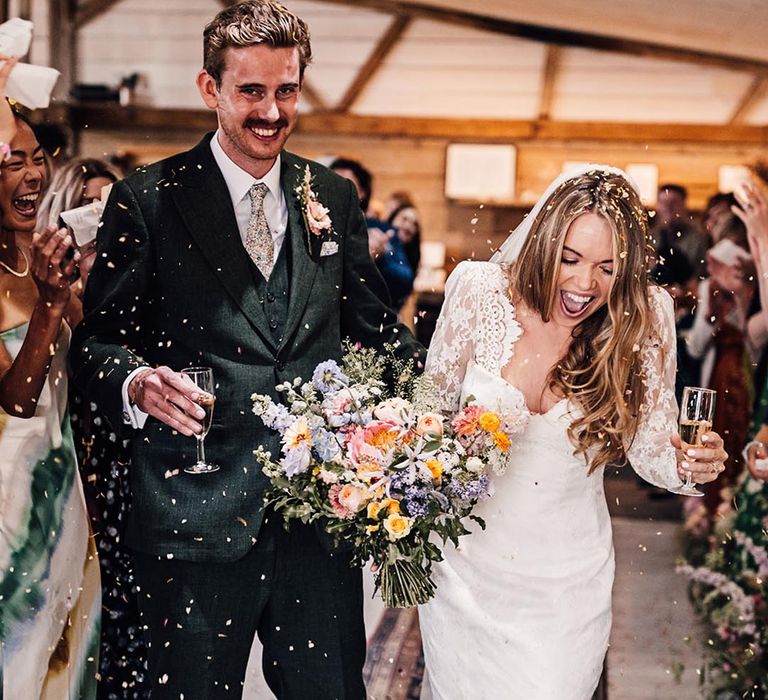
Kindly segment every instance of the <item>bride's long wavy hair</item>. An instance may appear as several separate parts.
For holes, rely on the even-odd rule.
[[[521,300],[529,309],[537,311],[545,322],[550,320],[556,300],[564,240],[571,223],[582,214],[595,213],[605,217],[612,231],[614,273],[607,303],[576,326],[566,353],[549,375],[549,389],[580,407],[581,415],[574,418],[567,432],[576,452],[590,461],[589,474],[601,467],[625,461],[624,446],[635,437],[644,394],[644,388],[640,349],[653,331],[648,288],[649,245],[647,215],[636,191],[622,175],[596,169],[565,181],[547,200],[532,223],[529,235],[511,274],[511,295],[514,301]]]

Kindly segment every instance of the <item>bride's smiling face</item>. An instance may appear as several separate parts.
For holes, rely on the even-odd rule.
[[[573,220],[565,236],[552,315],[553,319],[563,325],[575,326],[601,308],[607,301],[613,283],[614,272],[613,234],[609,222],[601,215],[594,213],[585,213]]]

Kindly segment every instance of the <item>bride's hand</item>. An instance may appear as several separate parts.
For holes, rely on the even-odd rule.
[[[694,482],[701,484],[714,481],[725,468],[724,464],[729,456],[723,447],[723,440],[717,432],[709,431],[702,436],[703,447],[687,447],[684,452],[679,434],[673,434],[670,439],[671,444],[675,447],[677,458],[677,470],[681,480],[685,480],[688,473],[690,473]]]

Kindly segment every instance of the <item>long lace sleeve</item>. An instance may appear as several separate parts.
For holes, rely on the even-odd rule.
[[[459,407],[460,393],[467,365],[473,355],[475,341],[473,331],[477,314],[478,300],[478,290],[475,282],[480,264],[465,261],[460,263],[450,276],[446,284],[445,299],[429,348],[424,372],[431,377],[438,391],[439,409],[448,412],[456,411]]]
[[[658,287],[652,287],[650,291],[651,307],[655,320],[654,327],[657,331],[642,347],[642,367],[645,378],[645,393],[640,420],[636,434],[626,453],[629,461],[636,473],[646,481],[663,488],[674,488],[682,483],[677,473],[675,451],[669,440],[671,434],[677,432],[678,405],[674,394],[676,366],[676,338],[673,301],[667,292]]]

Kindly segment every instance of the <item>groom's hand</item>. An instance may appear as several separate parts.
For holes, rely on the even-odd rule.
[[[131,402],[141,410],[188,437],[201,432],[203,427],[199,421],[206,415],[197,402],[204,393],[185,375],[175,372],[165,365],[154,369],[149,369],[136,375],[128,386],[128,395]]]

